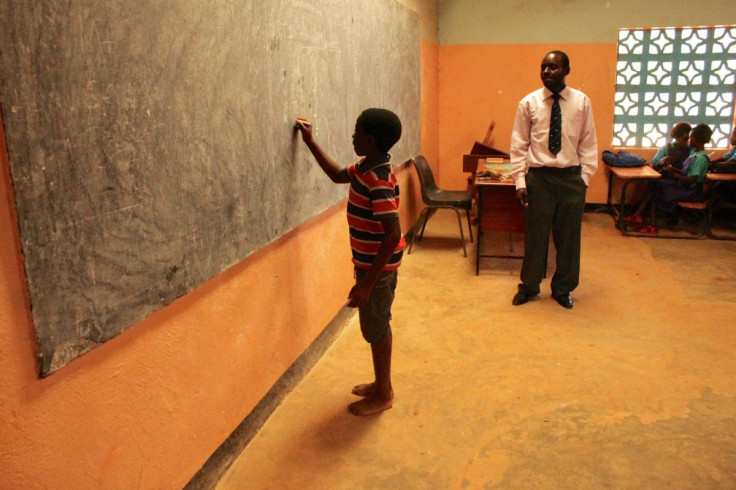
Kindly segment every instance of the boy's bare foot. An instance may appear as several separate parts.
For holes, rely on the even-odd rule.
[[[373,394],[371,394],[366,396],[362,399],[349,405],[348,410],[351,414],[359,416],[366,416],[376,414],[389,409],[392,408],[392,400],[380,397]]]
[[[374,390],[375,383],[370,383],[360,384],[353,387],[351,393],[355,395],[364,397],[372,394]],[[391,389],[390,394],[391,399],[394,399],[394,394],[393,389]]]
[[[373,391],[374,387],[374,383],[367,383],[363,384],[360,384],[353,387],[351,393],[358,396],[366,396],[370,395]]]

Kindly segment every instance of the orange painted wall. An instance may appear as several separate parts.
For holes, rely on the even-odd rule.
[[[0,488],[181,488],[327,324],[343,304],[352,280],[344,208],[338,205],[180,299],[46,379],[38,379],[34,356],[34,342],[8,178],[8,162],[3,150],[0,180],[0,231],[4,239],[0,244],[0,387]]]
[[[439,172],[439,148],[438,125],[439,116],[438,103],[438,80],[437,67],[439,52],[439,45],[430,41],[422,40],[421,45],[422,76],[421,99],[421,152],[428,160],[436,176]],[[401,194],[401,200],[400,217],[402,225],[402,230],[406,233],[416,220],[423,207],[420,185],[415,169],[409,164],[401,167],[396,171]]]
[[[568,85],[581,90],[589,96],[592,102],[600,152],[611,146],[615,85],[616,43],[587,44],[440,45],[439,56],[439,134],[440,186],[453,189],[463,189],[467,186],[466,175],[462,171],[462,155],[470,150],[474,142],[482,140],[491,121],[496,121],[492,143],[497,149],[509,151],[511,134],[517,103],[528,93],[541,87],[539,68],[542,59],[549,50],[562,49],[570,56],[571,72],[567,79]],[[597,203],[607,202],[607,178],[602,166],[592,180],[587,197],[588,202]]]
[[[353,281],[344,202],[337,205],[109,341],[45,379],[39,379],[34,357],[35,341],[23,269],[5,141],[0,121],[0,218],[0,376],[0,488],[182,488],[342,307]],[[429,73],[422,85],[422,152],[437,157],[437,82],[431,75],[438,59],[438,45],[422,41],[422,70]],[[401,222],[405,232],[422,210],[415,170],[410,166],[397,169],[402,195]]]

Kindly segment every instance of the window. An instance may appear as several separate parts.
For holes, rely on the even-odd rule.
[[[670,139],[669,133],[674,123],[685,120],[692,124],[707,123],[714,131],[710,147],[729,148],[729,138],[734,119],[736,84],[736,26],[657,28],[645,29],[619,29],[614,122],[613,147],[661,147]]]

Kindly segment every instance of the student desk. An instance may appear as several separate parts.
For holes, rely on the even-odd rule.
[[[718,192],[721,186],[731,181],[732,185],[736,185],[736,174],[724,173],[708,173],[705,178],[712,186],[710,204],[707,209],[706,226],[706,235],[710,238],[724,240],[736,240],[736,237],[720,235],[715,235],[712,231],[712,224],[713,208],[718,196]]]
[[[479,275],[479,266],[481,257],[524,259],[519,255],[503,255],[485,254],[481,253],[484,232],[488,231],[515,232],[524,232],[522,208],[516,200],[516,191],[514,181],[505,181],[485,180],[474,177],[474,184],[478,193],[477,197],[478,219],[476,266],[476,275]]]
[[[643,180],[649,180],[661,178],[661,174],[648,165],[637,167],[616,167],[605,164],[609,171],[609,175],[607,205],[609,212],[616,222],[616,227],[625,235],[630,235],[627,231],[623,220],[626,201],[626,194],[629,184],[636,181]],[[619,209],[616,209],[612,202],[613,181],[614,176],[619,179],[624,181],[621,192],[621,196],[619,205]]]

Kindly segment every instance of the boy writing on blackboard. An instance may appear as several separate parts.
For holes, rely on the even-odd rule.
[[[358,162],[345,168],[339,167],[314,140],[311,123],[304,118],[296,118],[296,129],[300,131],[303,140],[322,169],[334,183],[350,183],[347,213],[356,283],[348,294],[348,306],[359,309],[360,326],[363,337],[371,346],[375,378],[373,382],[354,386],[351,393],[364,398],[349,405],[347,410],[356,415],[371,415],[391,408],[394,395],[390,377],[392,348],[391,309],[397,282],[397,271],[401,261],[405,242],[401,232],[398,213],[399,191],[392,169],[388,152],[401,136],[401,122],[393,112],[385,109],[366,109],[357,119],[352,139],[353,147],[357,155],[362,157]]]

